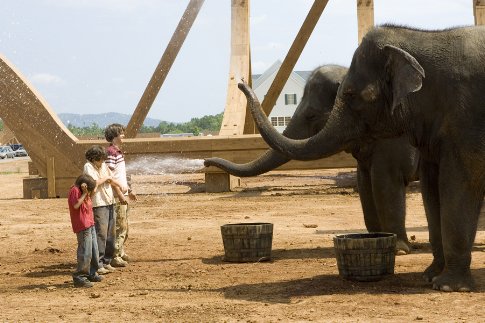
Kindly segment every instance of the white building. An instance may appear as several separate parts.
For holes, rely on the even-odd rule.
[[[307,80],[311,73],[311,71],[292,71],[277,100],[275,105],[270,113],[269,117],[273,125],[279,132],[283,132],[294,113],[303,95],[304,87]],[[278,60],[262,74],[258,75],[253,75],[253,82],[252,86],[261,103],[264,97],[272,83],[282,63]]]

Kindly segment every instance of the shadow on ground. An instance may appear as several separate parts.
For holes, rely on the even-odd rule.
[[[411,273],[394,274],[383,277],[380,281],[370,282],[360,282],[343,279],[337,275],[320,275],[312,277],[293,280],[266,283],[242,284],[227,286],[221,288],[211,289],[205,289],[191,288],[191,292],[206,292],[223,293],[226,299],[240,300],[265,303],[281,303],[288,304],[297,301],[301,298],[308,297],[330,295],[352,295],[357,294],[380,295],[398,295],[400,296],[408,294],[434,294],[443,293],[433,290],[431,284],[424,281],[421,272]],[[483,293],[485,290],[483,283],[483,278],[485,275],[485,269],[476,269],[471,271],[474,277],[480,277],[481,283],[476,285],[481,286],[471,293]],[[179,289],[170,289],[167,291],[180,292],[187,292]]]
[[[314,259],[331,258],[335,258],[335,252],[333,247],[329,248],[311,248],[289,249],[276,249],[271,251],[271,262],[288,259]],[[223,260],[224,256],[218,255],[211,258],[203,258],[202,261],[205,265],[206,264],[214,265],[223,263],[227,264],[230,263]]]
[[[423,294],[427,294],[442,293],[432,289],[431,284],[424,281],[421,276],[421,273],[404,273],[386,276],[382,280],[374,282],[360,282],[343,279],[336,275],[322,275],[294,280],[266,283],[244,284],[235,285],[214,289],[202,289],[192,288],[191,292],[206,292],[223,293],[226,299],[240,300],[265,303],[281,303],[288,304],[294,302],[303,297],[308,297],[330,295],[349,295],[358,294],[381,295],[385,294],[390,295]],[[485,269],[472,270],[472,276],[485,276]],[[485,289],[483,286],[472,293],[482,293]],[[185,292],[178,289],[172,289],[169,291],[178,292]]]
[[[43,266],[35,267],[25,274],[26,277],[35,278],[41,278],[55,276],[70,276],[75,271],[76,265],[75,263],[61,263],[59,264],[55,264]]]

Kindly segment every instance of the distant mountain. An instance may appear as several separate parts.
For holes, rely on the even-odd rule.
[[[112,123],[118,123],[122,124],[126,126],[130,120],[131,116],[126,114],[111,112],[107,113],[99,114],[81,114],[63,113],[57,114],[63,123],[67,126],[70,124],[77,127],[90,127],[93,123],[98,125],[101,129]],[[155,127],[159,126],[161,120],[149,118],[146,118],[144,124],[146,126]]]

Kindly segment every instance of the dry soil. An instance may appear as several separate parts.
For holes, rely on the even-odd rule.
[[[131,204],[129,237],[127,251],[132,259],[127,267],[105,276],[105,280],[88,289],[73,288],[71,276],[76,264],[76,238],[71,229],[66,199],[22,200],[22,179],[27,177],[27,158],[18,158],[13,161],[0,161],[0,321],[88,321],[243,322],[312,321],[335,322],[472,322],[485,321],[485,229],[483,211],[473,250],[472,273],[476,281],[476,291],[468,293],[448,293],[435,291],[421,279],[421,273],[431,261],[427,227],[418,184],[414,182],[407,190],[407,229],[413,243],[413,254],[396,257],[395,274],[376,282],[355,282],[339,278],[332,238],[337,234],[365,231],[359,199],[355,187],[355,170],[350,169],[291,172],[271,172],[265,175],[242,180],[242,187],[233,192],[210,194],[204,192],[203,173],[177,175],[133,175],[133,188],[138,193],[139,201]],[[223,261],[224,252],[220,228],[224,223],[269,222],[274,224],[272,261],[251,263],[229,263]]]

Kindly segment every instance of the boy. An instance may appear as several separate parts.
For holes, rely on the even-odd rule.
[[[119,189],[115,188],[116,196],[115,212],[116,216],[116,239],[114,257],[110,264],[115,267],[125,267],[128,263],[128,256],[125,252],[124,245],[128,237],[128,213],[129,209],[127,196],[132,202],[137,200],[136,195],[129,186],[127,181],[126,168],[123,152],[121,150],[122,140],[124,137],[125,126],[116,123],[108,126],[105,130],[105,138],[110,144],[107,150],[107,157],[106,164],[112,172],[114,179],[118,181],[120,185]]]
[[[102,281],[102,277],[97,274],[99,264],[98,255],[98,249],[92,205],[90,196],[94,191],[96,187],[96,182],[90,175],[81,175],[76,179],[75,183],[70,189],[68,195],[68,203],[72,227],[73,231],[77,236],[78,245],[77,250],[77,269],[73,276],[74,287],[92,287],[94,282],[98,282]]]
[[[106,154],[105,149],[98,145],[94,145],[86,151],[85,156],[87,161],[84,167],[84,174],[90,175],[96,182],[96,191],[92,198],[93,210],[99,253],[99,268],[98,273],[103,274],[116,271],[110,264],[113,257],[115,247],[115,215],[113,210],[114,200],[112,186],[119,186],[118,182],[112,178],[111,172],[105,164]]]

